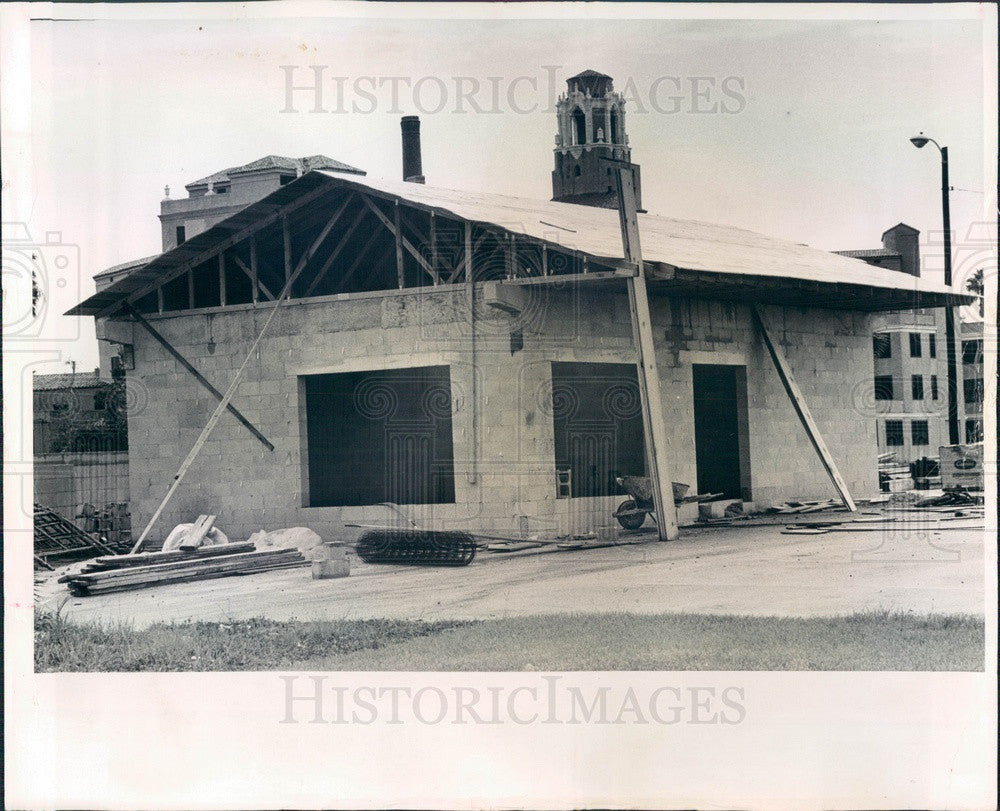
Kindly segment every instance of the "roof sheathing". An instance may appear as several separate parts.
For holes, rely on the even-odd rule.
[[[285,206],[301,204],[339,186],[346,187],[449,217],[498,228],[615,266],[624,262],[617,211],[573,204],[446,189],[406,182],[355,177],[319,170],[308,173],[162,255],[69,311],[68,315],[99,315],[108,313],[129,296],[226,243],[230,244],[262,218],[272,217]],[[638,214],[644,261],[665,268],[659,279],[667,280],[673,268],[728,278],[756,278],[772,287],[780,280],[791,280],[800,289],[827,290],[829,296],[840,287],[893,291],[882,306],[872,300],[862,309],[902,309],[918,306],[941,306],[945,301],[960,304],[969,298],[929,280],[873,266],[859,260],[727,226],[669,218],[648,214]]]

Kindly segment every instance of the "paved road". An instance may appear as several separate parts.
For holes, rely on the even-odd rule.
[[[265,617],[276,619],[365,618],[491,618],[541,613],[611,611],[816,616],[876,609],[929,612],[984,614],[984,535],[981,529],[923,529],[838,532],[813,536],[781,535],[777,526],[693,529],[672,543],[655,542],[581,551],[538,551],[509,554],[481,553],[469,567],[454,569],[364,565],[353,558],[350,578],[313,581],[307,568],[153,588],[139,591],[70,599],[63,613],[76,619],[125,620],[140,628],[157,621]],[[67,594],[62,586],[49,585],[41,590],[49,605]]]

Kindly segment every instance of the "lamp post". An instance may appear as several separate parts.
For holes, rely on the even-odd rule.
[[[946,356],[947,360],[948,422],[949,444],[955,445],[960,443],[957,397],[958,393],[957,380],[957,362],[955,340],[955,329],[954,306],[945,306]],[[942,202],[944,237],[944,283],[950,288],[952,284],[952,262],[948,165],[948,148],[940,146],[935,140],[926,136],[922,132],[909,140],[918,149],[930,143],[937,147],[941,156],[942,182]]]

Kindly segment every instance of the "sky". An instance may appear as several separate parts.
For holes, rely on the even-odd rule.
[[[400,176],[400,115],[421,115],[424,172],[430,185],[549,199],[556,123],[552,102],[568,77],[588,67],[610,75],[627,98],[626,123],[634,161],[642,166],[643,204],[651,213],[732,225],[828,250],[879,247],[881,232],[902,220],[922,231],[927,275],[941,276],[940,159],[932,145],[918,152],[907,139],[921,130],[949,147],[957,281],[983,256],[977,248],[961,259],[971,228],[984,221],[986,177],[982,21],[975,19],[890,20],[370,19],[205,19],[34,21],[30,29],[31,203],[22,218],[36,244],[49,234],[45,256],[68,255],[72,265],[47,289],[48,309],[42,327],[46,336],[69,336],[44,372],[97,366],[92,321],[57,316],[93,291],[92,276],[108,267],[160,251],[159,205],[167,185],[176,198],[193,179],[267,155],[328,155],[379,176]],[[314,82],[314,66],[322,66],[320,113],[312,89],[287,92],[286,79],[304,87]]]

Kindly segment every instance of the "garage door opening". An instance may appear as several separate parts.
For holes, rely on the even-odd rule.
[[[630,364],[552,362],[552,404],[556,470],[562,472],[569,471],[569,495],[573,498],[616,495],[620,492],[615,481],[616,476],[645,476],[644,437],[636,367]]]
[[[698,493],[722,493],[725,498],[751,500],[751,491],[746,382],[746,370],[745,366],[695,364],[693,371],[695,440]]]
[[[356,506],[391,502],[399,504],[438,504],[455,502],[452,430],[452,402],[449,367],[445,366],[304,376],[305,423],[307,466],[306,506]]]

